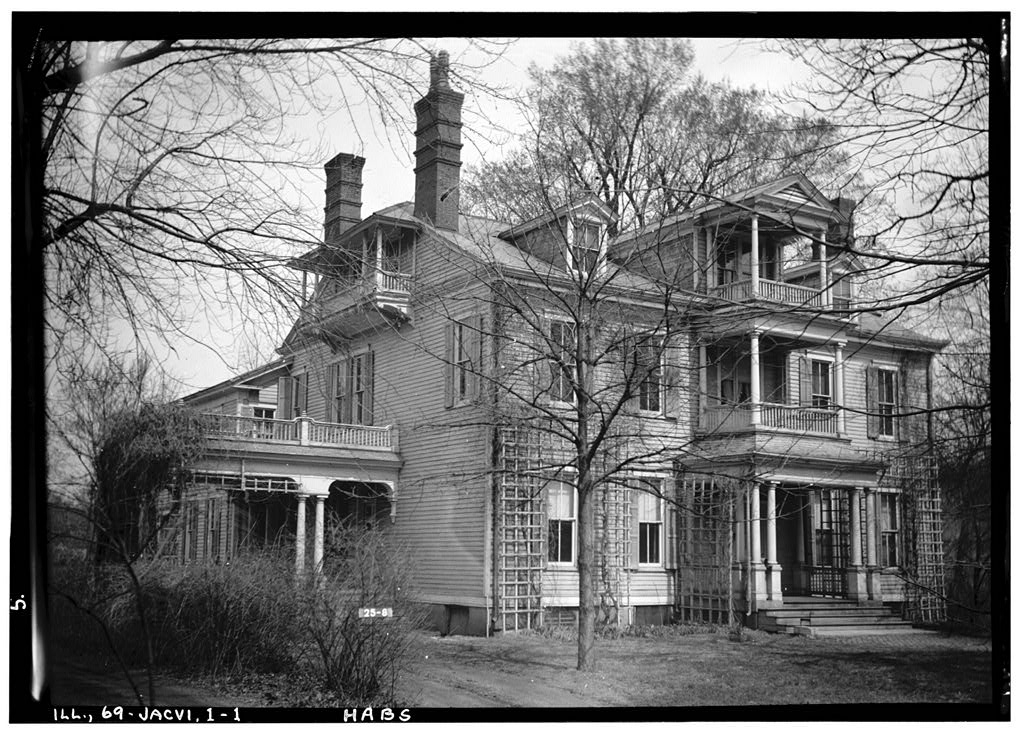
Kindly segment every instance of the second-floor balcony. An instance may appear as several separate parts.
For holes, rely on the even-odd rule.
[[[756,285],[752,279],[747,279],[716,286],[711,289],[711,294],[729,302],[738,303],[754,300],[762,300],[795,307],[821,308],[824,301],[820,289],[773,280],[758,279]]]
[[[244,441],[254,443],[269,443],[309,446],[347,448],[378,451],[397,452],[397,432],[390,426],[367,426],[321,422],[305,417],[288,420],[271,419],[219,414],[203,414],[202,419],[209,437]]]
[[[835,436],[839,434],[838,410],[833,407],[809,407],[796,405],[771,403],[752,404],[751,403],[708,405],[701,415],[700,427],[703,432],[710,435],[743,432],[759,429],[765,429],[826,436]]]

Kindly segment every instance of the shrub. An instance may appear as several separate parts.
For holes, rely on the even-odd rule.
[[[416,629],[421,628],[425,620],[422,608],[410,599],[407,592],[411,570],[407,553],[383,531],[333,523],[327,532],[324,567],[319,581],[307,584],[303,607],[304,630],[313,643],[309,656],[311,667],[339,704],[362,706],[396,706],[396,680],[408,660]],[[359,618],[359,608],[391,608],[394,615],[388,618]]]

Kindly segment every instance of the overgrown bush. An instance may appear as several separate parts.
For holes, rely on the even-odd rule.
[[[318,581],[307,584],[302,615],[305,633],[313,641],[309,659],[313,671],[322,681],[338,704],[366,706],[396,706],[396,681],[409,658],[415,630],[423,626],[425,618],[422,608],[408,597],[408,582],[412,572],[409,556],[384,530],[361,528],[333,522],[327,531],[323,572]],[[391,609],[391,616],[373,618],[361,618],[358,610],[363,609]]]

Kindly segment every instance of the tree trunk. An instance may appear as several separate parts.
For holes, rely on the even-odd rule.
[[[578,532],[579,615],[578,638],[578,657],[577,670],[582,671],[593,671],[596,667],[596,656],[594,652],[596,609],[594,585],[594,495],[589,471],[585,475],[581,474],[579,481]]]

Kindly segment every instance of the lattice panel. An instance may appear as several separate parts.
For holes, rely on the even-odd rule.
[[[515,631],[536,628],[541,624],[541,581],[546,549],[546,526],[541,483],[539,476],[543,449],[542,438],[538,431],[511,428],[501,431],[501,470],[497,530],[499,542],[498,571],[497,626],[503,631]]]
[[[901,489],[901,508],[903,515],[903,530],[902,544],[905,560],[907,609],[914,621],[939,622],[946,618],[941,495],[938,480],[937,464],[932,456],[905,455],[892,458],[886,475],[889,481]]]
[[[732,593],[731,574],[733,547],[734,493],[731,483],[689,479],[682,482],[681,489],[680,533],[682,540],[683,553],[678,564],[680,617],[686,621],[729,624]]]
[[[631,505],[627,488],[616,485],[606,485],[596,490],[595,533],[597,550],[595,554],[599,569],[599,615],[597,620],[599,624],[617,624],[619,619],[619,603],[628,593],[629,574],[625,571],[629,566],[630,550]]]

